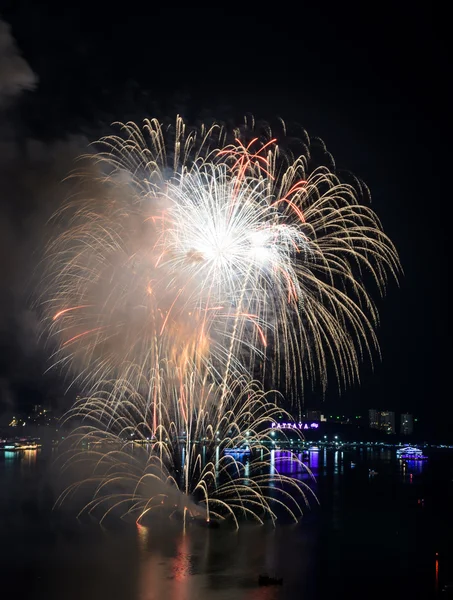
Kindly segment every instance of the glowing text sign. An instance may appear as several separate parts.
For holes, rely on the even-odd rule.
[[[295,429],[299,430],[318,429],[320,423],[312,422],[311,424],[299,422],[285,422],[281,423],[271,422],[271,429]]]

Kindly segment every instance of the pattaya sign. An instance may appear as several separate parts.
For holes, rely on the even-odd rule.
[[[271,428],[276,429],[295,429],[299,430],[318,429],[320,423],[312,422],[311,424],[299,422],[285,422],[281,423],[271,422]]]

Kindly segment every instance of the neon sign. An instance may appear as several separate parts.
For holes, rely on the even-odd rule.
[[[319,429],[319,423],[313,422],[311,424],[299,422],[285,422],[281,423],[271,422],[271,429],[293,429],[300,430]]]

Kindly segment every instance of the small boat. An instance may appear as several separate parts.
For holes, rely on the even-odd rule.
[[[8,442],[4,445],[3,445],[1,449],[5,450],[3,451],[13,452],[18,451],[20,448],[19,444],[15,442]]]
[[[356,463],[352,462],[350,464],[351,468],[354,468],[356,465]]]
[[[378,472],[374,470],[370,469],[369,470],[369,474],[370,476],[374,476],[378,474]]]
[[[269,577],[271,576],[265,575],[259,575],[258,582],[259,586],[280,585],[284,584],[283,583],[283,578]]]

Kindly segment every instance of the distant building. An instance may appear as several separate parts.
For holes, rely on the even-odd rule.
[[[379,420],[380,424],[380,430],[386,433],[391,434],[395,434],[395,413],[392,411],[381,411]]]
[[[320,410],[307,410],[306,413],[306,419],[312,421],[321,421],[321,417],[322,415]]]
[[[413,416],[412,414],[401,414],[401,434],[404,435],[411,435],[413,432],[413,425],[414,421]]]
[[[369,412],[369,427],[373,429],[379,429],[380,427],[380,412],[374,409],[371,409],[367,412]]]
[[[370,428],[379,430],[389,434],[395,434],[395,413],[392,411],[379,411],[375,409],[369,409],[369,426]]]

